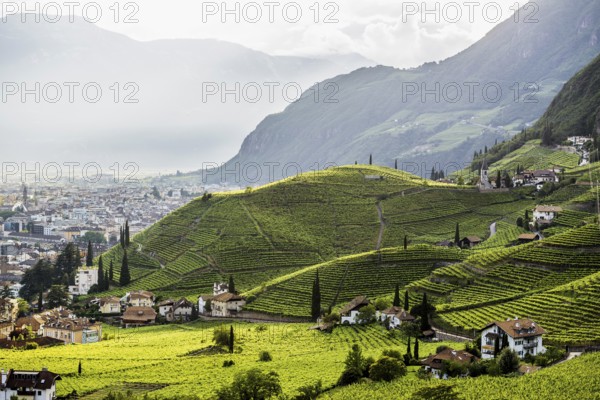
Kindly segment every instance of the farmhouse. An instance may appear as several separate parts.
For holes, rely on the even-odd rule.
[[[421,365],[424,366],[425,370],[432,373],[433,377],[441,379],[446,379],[449,377],[444,372],[444,364],[450,362],[464,365],[468,365],[479,360],[477,357],[465,351],[459,350],[454,350],[450,348],[446,348],[446,349],[437,354],[429,356],[429,357],[421,361]]]
[[[530,233],[532,234],[522,234],[517,238],[518,242],[522,244],[525,243],[529,243],[535,241],[541,240],[541,238],[540,234],[534,233]]]
[[[152,307],[147,307],[129,306],[126,310],[122,317],[122,321],[126,328],[131,327],[149,325],[155,323],[157,315],[156,311]]]
[[[121,306],[120,299],[116,297],[108,297],[100,299],[99,304],[99,309],[102,314],[120,314],[121,310]]]
[[[460,242],[460,247],[463,248],[472,248],[482,242],[482,239],[476,236],[470,236],[463,238]]]
[[[131,306],[138,307],[154,307],[154,299],[155,297],[153,293],[148,291],[138,290],[140,291],[133,291],[126,294],[125,299],[125,303]]]
[[[563,210],[561,207],[541,205],[535,208],[533,212],[533,216],[534,220],[539,221],[537,220],[551,221],[559,215]]]
[[[237,315],[242,309],[246,302],[244,298],[236,294],[230,293],[223,293],[214,297],[211,303],[211,315],[214,317],[232,317]]]
[[[379,313],[378,314],[378,321],[384,322],[386,319],[389,320],[389,328],[394,329],[400,326],[404,323],[408,322],[412,322],[416,319],[411,314],[400,307],[393,306]]]
[[[198,301],[198,310],[200,314],[205,314],[209,311],[207,309],[209,304],[210,304],[215,296],[211,296],[206,295],[202,296],[199,296]]]
[[[102,325],[86,318],[70,319],[66,318],[52,319],[43,326],[43,336],[61,340],[68,344],[80,344],[95,343],[101,341],[102,333]]]
[[[14,329],[14,324],[11,322],[0,322],[0,340],[9,338]]]
[[[508,319],[505,321],[496,321],[489,324],[481,330],[481,346],[482,358],[487,359],[493,358],[496,347],[502,350],[502,343],[507,343],[509,348],[517,353],[522,359],[525,355],[529,354],[534,356],[546,352],[542,344],[542,335],[546,333],[545,330],[530,319],[521,319],[515,318],[514,320]]]
[[[193,306],[193,303],[184,298],[183,298],[178,301],[171,300],[171,299],[163,301],[158,304],[159,314],[163,317],[169,322],[176,320],[183,321],[189,321],[191,318]]]
[[[56,381],[62,379],[59,375],[48,371],[45,367],[41,372],[31,371],[20,371],[10,370],[7,374],[2,369],[2,385],[0,393],[0,400],[7,400],[12,398],[38,400],[52,400],[56,398]]]
[[[341,319],[341,323],[346,325],[350,324],[354,324],[358,323],[358,314],[362,308],[367,306],[371,303],[366,296],[358,296],[340,310]]]

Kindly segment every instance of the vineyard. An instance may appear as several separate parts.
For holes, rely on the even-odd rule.
[[[438,266],[444,263],[461,261],[463,256],[459,250],[420,245],[405,250],[396,248],[341,258],[330,262],[309,267],[301,271],[265,284],[261,289],[248,293],[259,297],[245,307],[246,309],[281,315],[305,317],[310,316],[311,296],[312,284],[318,271],[320,280],[322,307],[326,309],[347,302],[358,295],[366,295],[373,298],[392,296],[396,285],[403,287],[413,281],[426,277]]]
[[[513,216],[533,206],[533,202],[517,194],[505,193],[480,193],[472,189],[432,182],[393,169],[370,166],[349,166],[305,174],[249,191],[215,195],[207,201],[198,199],[176,211],[135,237],[127,252],[133,281],[128,287],[118,290],[144,289],[168,296],[195,299],[198,295],[210,293],[213,282],[227,280],[230,275],[234,276],[238,289],[247,292],[270,281],[319,264],[377,249],[381,230],[381,248],[394,248],[402,245],[406,235],[411,246],[434,243],[453,238],[456,223],[460,223],[463,233],[488,237],[490,223],[504,220],[505,226],[513,223]],[[354,290],[349,287],[354,271],[359,278],[368,266],[364,263],[349,269],[346,287],[337,288],[330,296],[340,292],[340,302],[362,289],[375,296],[389,291],[389,282],[407,284],[412,279],[422,279],[433,269],[436,259],[406,260],[403,267],[415,270],[412,274],[394,270],[390,275],[383,265],[379,271],[390,276],[382,282],[382,289],[369,289],[376,284],[365,281],[365,286]],[[264,297],[252,307],[265,310],[297,289],[278,287],[272,294],[273,301],[269,303]],[[115,281],[118,282],[123,250],[116,246],[103,256],[105,261],[112,261],[115,266]],[[298,302],[286,314],[305,314],[301,299],[294,299]],[[500,241],[507,241],[513,230],[506,232]],[[339,279],[331,275],[331,281],[339,283]],[[378,205],[383,213],[379,218]]]
[[[429,398],[425,393],[424,389],[439,389],[438,398],[458,398],[468,400],[484,399],[489,400],[504,400],[509,399],[532,400],[597,399],[600,391],[600,377],[597,371],[597,366],[600,361],[600,354],[592,353],[573,360],[532,374],[514,378],[492,377],[487,376],[470,379],[456,379],[446,382],[442,382],[438,380],[425,380],[405,378],[391,383],[380,383],[365,385],[354,385],[349,387],[337,389],[324,395],[322,398],[334,400],[352,399],[371,400],[389,399],[408,400],[425,400]],[[449,393],[455,393],[456,397]]]
[[[63,346],[27,351],[5,350],[0,353],[0,361],[4,367],[30,370],[45,367],[63,376],[57,385],[58,395],[64,395],[76,390],[82,399],[91,400],[101,399],[109,390],[120,391],[132,390],[134,394],[142,395],[146,392],[159,396],[197,395],[202,399],[211,399],[218,388],[231,382],[235,373],[256,367],[266,371],[275,371],[279,373],[284,392],[289,395],[295,395],[299,387],[322,380],[325,387],[333,386],[344,368],[343,362],[352,344],[358,344],[368,356],[379,357],[384,349],[392,348],[404,352],[406,348],[406,341],[390,335],[380,326],[360,327],[341,327],[329,335],[312,330],[305,324],[286,325],[282,324],[233,324],[236,335],[236,349],[234,354],[201,352],[212,344],[213,330],[222,328],[217,324],[196,323],[184,325],[175,325],[125,330],[119,330],[105,326],[104,330],[111,338],[96,344]],[[427,355],[435,351],[437,344],[421,343],[420,354]],[[257,362],[260,351],[269,351],[274,361],[267,363]],[[225,360],[233,360],[235,365],[226,369],[222,366]],[[81,359],[83,374],[77,375],[78,364]]]

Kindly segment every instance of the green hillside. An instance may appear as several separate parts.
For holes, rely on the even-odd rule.
[[[536,128],[541,131],[546,126],[551,127],[553,139],[558,142],[564,140],[569,136],[577,135],[584,136],[597,136],[600,132],[600,55],[564,85],[562,89],[552,102],[546,112],[538,122]]]
[[[535,202],[517,193],[480,193],[473,188],[435,183],[393,169],[370,166],[350,166],[305,174],[251,191],[216,195],[207,201],[198,199],[171,214],[135,238],[129,250],[133,281],[126,289],[147,289],[174,296],[184,295],[192,297],[211,292],[213,281],[226,280],[229,275],[235,276],[238,289],[247,291],[275,278],[286,275],[303,268],[349,255],[402,246],[406,234],[412,245],[433,243],[454,238],[455,225],[460,223],[462,235],[475,235],[485,238],[489,235],[489,224],[504,220],[511,223]],[[114,261],[117,281],[123,252],[117,246],[104,255],[105,262]],[[379,175],[383,179],[369,179]]]

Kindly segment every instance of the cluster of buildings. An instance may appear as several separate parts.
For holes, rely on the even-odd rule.
[[[503,321],[496,321],[492,322],[480,330],[481,336],[480,343],[482,360],[497,358],[498,352],[507,347],[514,352],[522,359],[529,355],[534,357],[543,354],[546,350],[543,345],[543,336],[546,332],[543,328],[530,319],[514,317],[516,318]],[[464,350],[455,350],[451,348],[446,348],[420,361],[421,366],[434,377],[444,379],[448,378],[444,371],[444,366],[449,362],[465,366],[480,360],[480,358]],[[385,322],[389,329],[395,329],[407,323],[415,323],[415,317],[401,307],[394,306],[385,310],[376,312],[375,319],[379,322]],[[371,303],[366,296],[358,296],[352,300],[340,310],[341,324],[346,325],[360,324],[360,313],[363,308],[369,306]],[[428,331],[423,333],[427,338],[430,333],[436,334],[432,331]]]
[[[4,320],[0,325],[0,341],[14,341],[33,340],[41,338],[47,338],[54,339],[54,343],[75,344],[80,344],[95,343],[101,341],[102,335],[102,325],[94,320],[86,318],[77,317],[74,312],[61,308],[10,320]]]
[[[145,185],[97,185],[93,187],[79,187],[43,186],[27,189],[20,187],[0,193],[0,210],[14,214],[0,221],[0,230],[5,238],[17,241],[56,244],[78,241],[89,233],[102,236],[107,243],[116,243],[119,239],[119,229],[128,220],[131,236],[144,229],[174,210],[184,205],[194,197],[189,193],[201,193],[204,189],[200,187],[190,187],[183,189],[164,188],[155,190]]]

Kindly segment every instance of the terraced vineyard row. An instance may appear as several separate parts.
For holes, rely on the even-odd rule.
[[[311,289],[318,269],[320,279],[322,302],[324,308],[344,303],[359,295],[374,297],[382,296],[387,297],[392,295],[396,285],[404,286],[430,274],[439,260],[456,261],[462,256],[458,250],[426,246],[417,246],[406,251],[402,249],[389,249],[341,259],[308,268],[303,272],[267,285],[264,291],[256,293],[257,299],[246,307],[248,309],[285,315],[306,317],[310,315]]]

